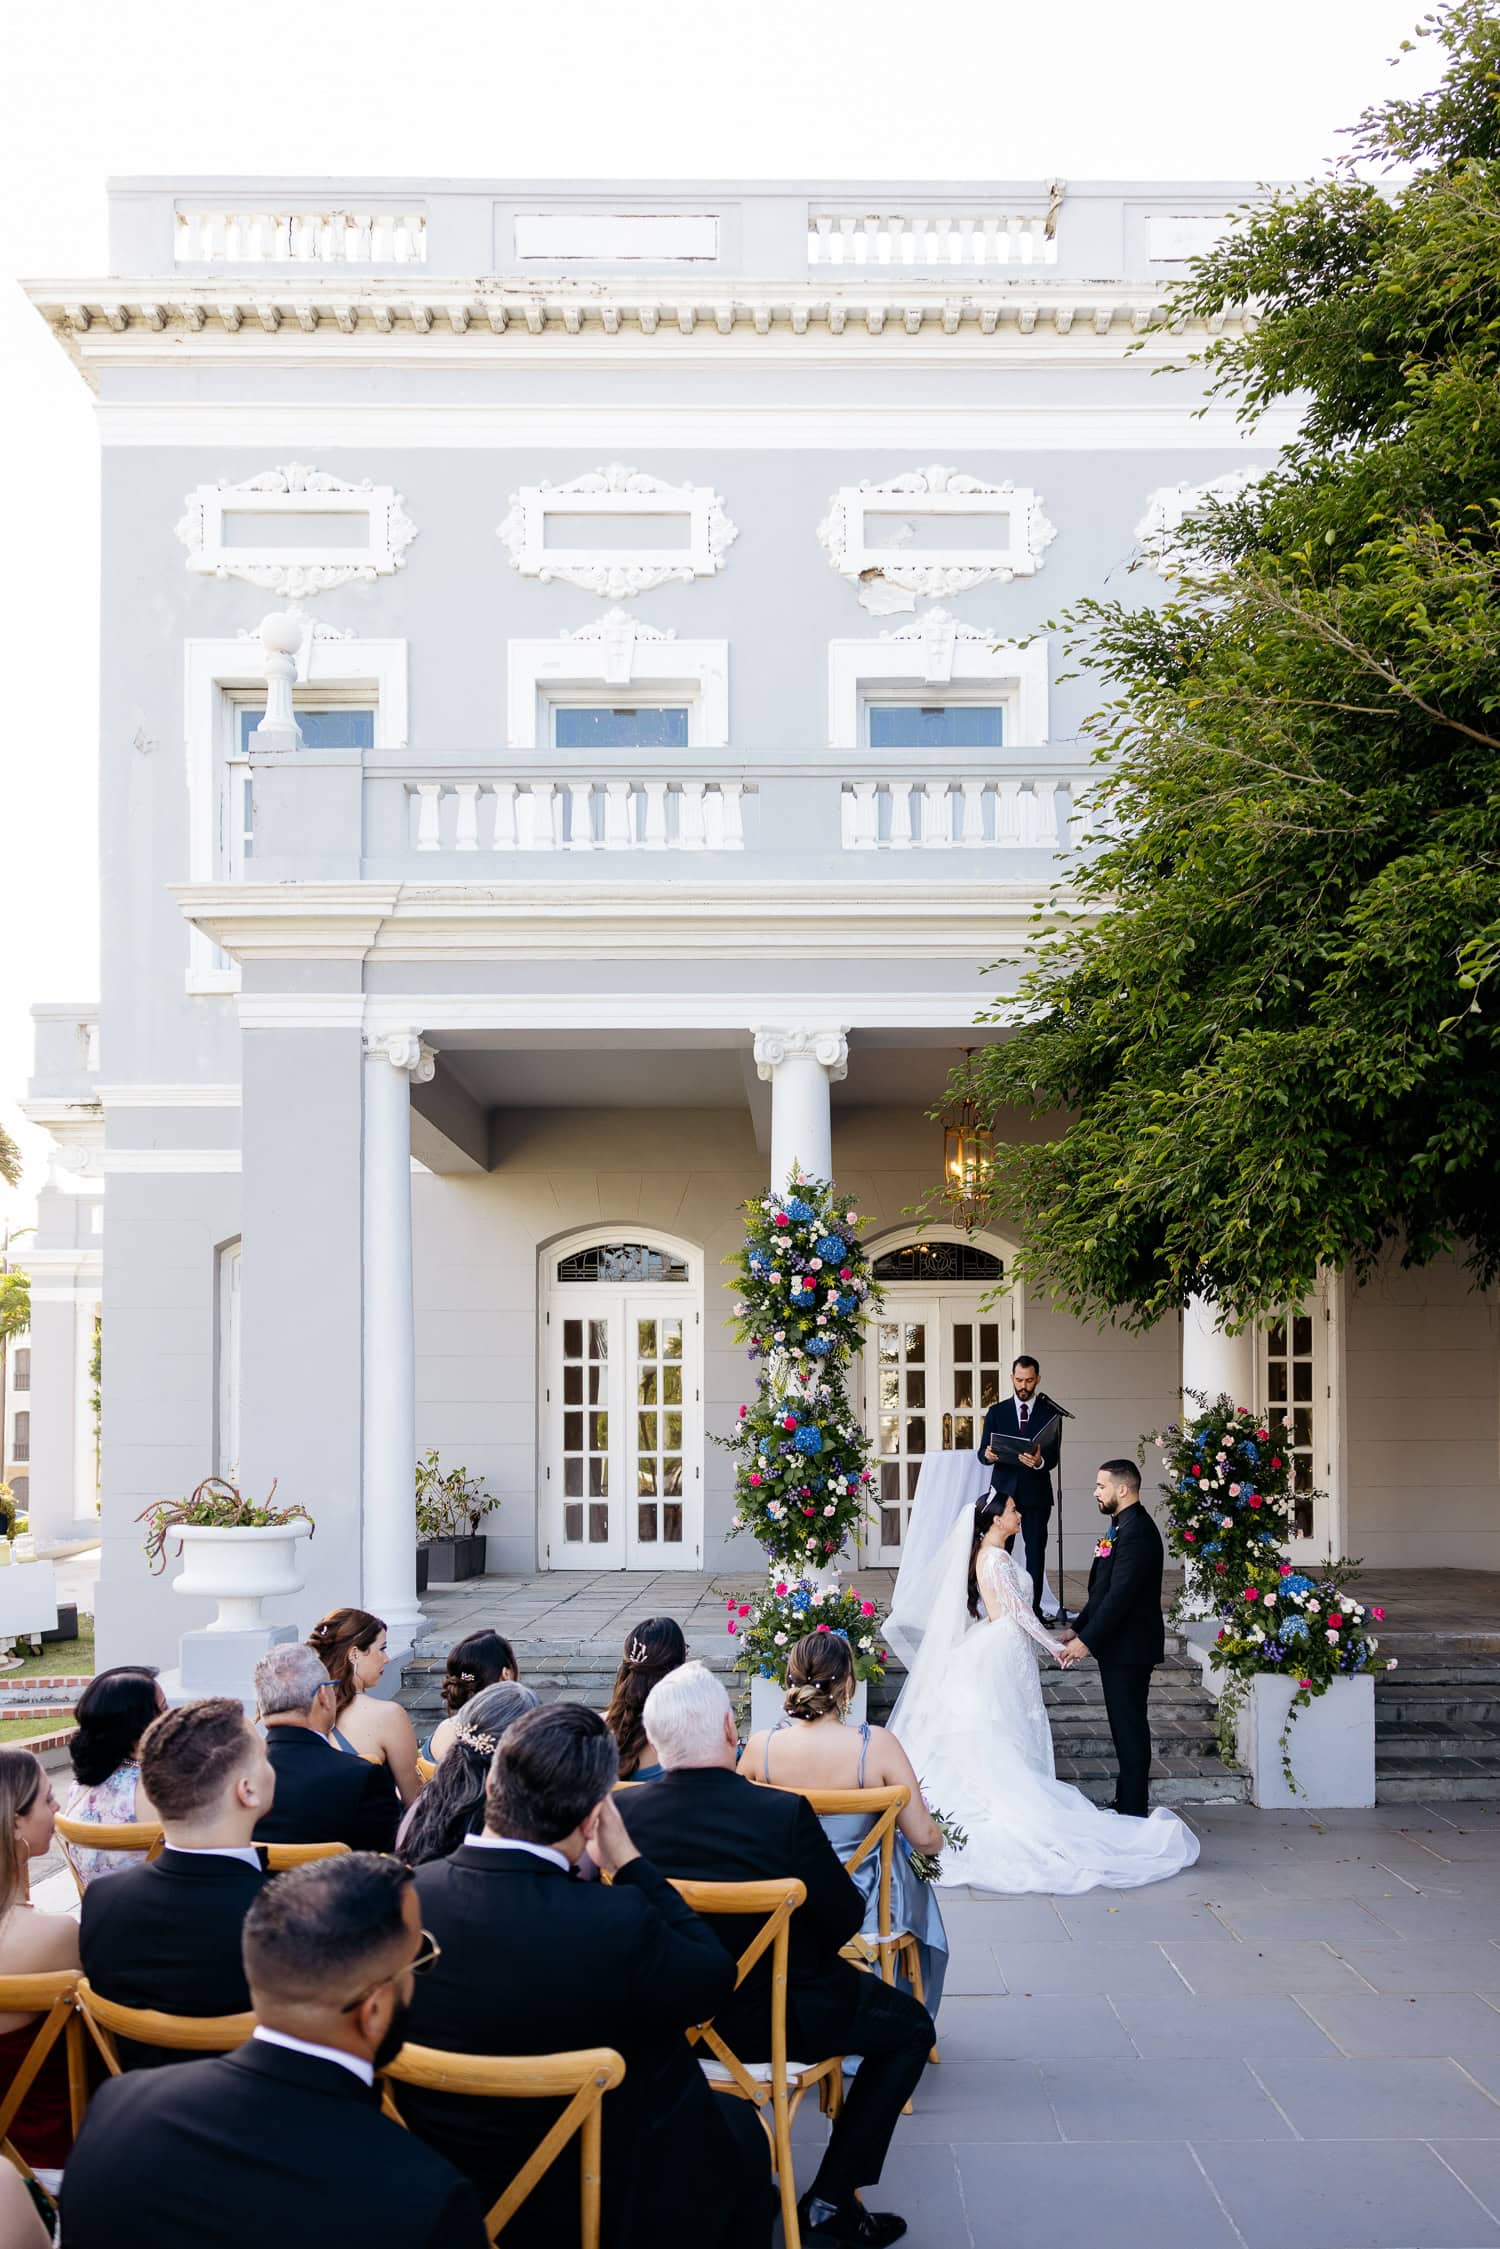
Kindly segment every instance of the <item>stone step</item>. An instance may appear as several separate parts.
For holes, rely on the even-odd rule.
[[[1384,1772],[1377,1756],[1376,1793],[1377,1805],[1457,1802],[1500,1802],[1500,1759],[1487,1764],[1476,1760],[1471,1764],[1455,1762],[1416,1771]]]
[[[1376,1735],[1377,1764],[1384,1763],[1387,1767],[1408,1766],[1427,1760],[1440,1760],[1491,1755],[1500,1760],[1500,1725],[1460,1721],[1452,1725],[1392,1724],[1377,1722]]]

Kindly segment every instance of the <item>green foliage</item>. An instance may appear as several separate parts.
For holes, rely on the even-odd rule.
[[[1048,908],[1021,1029],[985,1053],[975,1072],[985,1106],[1050,1119],[1040,1144],[998,1135],[991,1203],[1024,1225],[1021,1275],[1085,1315],[1146,1327],[1200,1291],[1240,1322],[1304,1297],[1322,1263],[1364,1274],[1392,1247],[1412,1263],[1458,1249],[1481,1284],[1500,1278],[1500,1054],[1492,1002],[1500,934],[1500,17],[1482,0],[1459,0],[1420,27],[1447,50],[1447,75],[1432,95],[1371,109],[1353,131],[1353,155],[1311,190],[1274,196],[1192,269],[1169,312],[1209,321],[1253,298],[1256,322],[1221,334],[1202,355],[1210,387],[1249,415],[1296,395],[1307,402],[1302,434],[1264,481],[1185,528],[1186,569],[1161,608],[1089,600],[1069,615],[1070,647],[1113,694],[1093,720],[1100,848]],[[1418,167],[1403,184],[1371,184],[1370,168]]]
[[[882,1646],[878,1608],[854,1586],[820,1585],[810,1576],[793,1577],[773,1565],[764,1591],[743,1603],[731,1594],[726,1600],[728,1634],[736,1638],[736,1667],[785,1684],[789,1650],[811,1631],[829,1631],[844,1637],[850,1648],[856,1680],[880,1681],[885,1676],[886,1649]]]
[[[415,1470],[417,1532],[420,1539],[450,1538],[476,1534],[485,1515],[495,1503],[484,1490],[482,1479],[471,1477],[463,1466],[442,1472],[436,1447],[420,1458]]]
[[[0,1347],[28,1331],[31,1323],[30,1278],[25,1271],[0,1272]]]
[[[4,1128],[0,1125],[0,1179],[12,1187],[19,1185],[22,1168],[22,1160],[17,1145]]]
[[[1160,1488],[1168,1549],[1184,1568],[1184,1596],[1197,1596],[1222,1612],[1254,1585],[1275,1585],[1281,1545],[1290,1530],[1292,1501],[1290,1456],[1273,1425],[1223,1396],[1210,1403],[1189,1392],[1203,1411],[1155,1437],[1167,1474]]]
[[[314,1520],[302,1504],[279,1509],[274,1507],[275,1480],[263,1503],[243,1496],[234,1485],[216,1476],[204,1479],[186,1500],[155,1502],[135,1518],[148,1526],[143,1548],[152,1564],[152,1574],[161,1574],[166,1565],[166,1545],[173,1532],[186,1527],[200,1528],[279,1527],[298,1519],[308,1522],[308,1536],[313,1535]]]

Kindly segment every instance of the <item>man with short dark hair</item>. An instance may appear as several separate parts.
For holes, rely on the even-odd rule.
[[[1076,1619],[1073,1635],[1061,1648],[1059,1660],[1067,1667],[1090,1655],[1096,1658],[1118,1765],[1114,1810],[1124,1815],[1145,1818],[1149,1808],[1148,1784],[1152,1752],[1148,1708],[1152,1669],[1163,1659],[1165,1646],[1162,1607],[1163,1543],[1154,1521],[1140,1501],[1140,1472],[1133,1460],[1118,1458],[1103,1462],[1096,1475],[1095,1504],[1110,1526],[1091,1567],[1087,1603]]]
[[[767,2142],[749,2107],[712,2094],[682,2033],[715,2013],[733,1991],[735,1969],[711,1930],[634,1848],[621,1817],[615,1742],[595,1711],[562,1703],[526,1713],[507,1730],[496,1751],[487,1787],[484,1826],[448,1857],[417,1869],[424,1922],[444,1951],[418,1993],[410,2034],[421,2044],[467,2054],[529,2055],[599,2046],[615,2048],[627,2063],[624,2085],[604,2096],[603,2239],[623,2245],[692,2243],[694,2249],[759,2249],[769,2243],[772,2207]],[[487,2208],[551,2125],[556,2102],[491,2104],[403,2087],[402,2114],[473,2179]],[[506,2230],[505,2244],[552,2249],[577,2234],[577,2164],[556,2163]],[[612,1885],[571,1880],[586,1846]]]
[[[267,1879],[251,1839],[257,1823],[270,1807],[276,1782],[263,1743],[236,1700],[214,1697],[166,1711],[147,1728],[140,1745],[141,1783],[162,1822],[165,1846],[158,1858],[91,1881],[81,1902],[80,1951],[84,1973],[100,1995],[121,2005],[199,2016],[241,2013],[251,2004],[241,1959],[241,1925]],[[121,2042],[121,2060],[125,2067],[155,2066],[188,2058],[174,2051]]]
[[[436,1955],[422,1924],[410,1870],[393,1859],[354,1853],[296,1868],[265,1887],[244,1924],[244,1965],[259,2022],[251,2040],[231,2055],[109,2081],[94,2095],[65,2173],[62,2223],[70,2249],[119,2249],[127,2240],[166,2249],[265,2249],[272,2243],[357,2243],[360,2249],[485,2249],[486,2233],[473,2190],[440,2156],[382,2114],[374,2075],[403,2043],[415,1977]]]
[[[1057,1421],[1053,1404],[1041,1390],[1039,1362],[1026,1353],[1015,1358],[1011,1372],[1012,1396],[988,1407],[978,1448],[981,1460],[992,1467],[991,1490],[997,1498],[1014,1497],[1021,1516],[1021,1534],[1026,1568],[1033,1586],[1033,1612],[1040,1619],[1047,1535],[1054,1501],[1052,1478],[1060,1457],[1060,1423],[1018,1457],[995,1445],[997,1435],[1023,1444],[1033,1431],[1045,1431],[1047,1423]],[[1013,1539],[1006,1542],[1007,1552],[1014,1547]]]
[[[387,1766],[334,1748],[328,1740],[336,1715],[337,1691],[317,1653],[305,1644],[290,1642],[271,1647],[255,1667],[256,1697],[276,1780],[274,1805],[256,1829],[256,1841],[292,1843],[342,1841],[355,1850],[389,1851],[393,1846],[402,1808]]]

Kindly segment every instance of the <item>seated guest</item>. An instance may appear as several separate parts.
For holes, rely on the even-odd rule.
[[[885,1729],[865,1722],[855,1729],[844,1724],[855,1693],[854,1662],[848,1642],[839,1632],[811,1632],[790,1649],[783,1718],[773,1728],[750,1736],[739,1768],[750,1781],[792,1789],[849,1790],[905,1786],[910,1799],[899,1816],[892,1861],[891,1928],[911,1933],[919,1947],[923,2005],[936,2017],[947,1963],[947,1939],[933,1885],[920,1881],[910,1867],[912,1850],[940,1854],[944,1836],[924,1803],[919,1783],[900,1741]],[[871,1940],[879,1936],[879,1851],[873,1849],[851,1874],[866,1903],[862,1935]],[[858,1813],[828,1815],[820,1821],[842,1863],[848,1860],[870,1829],[872,1818]]]
[[[9,2162],[0,2161],[0,2240],[7,2249],[50,2249],[53,2238],[49,2223],[43,2220],[35,2197],[36,2191]]]
[[[126,2241],[166,2249],[266,2249],[267,2243],[357,2243],[360,2249],[486,2249],[487,2236],[472,2189],[440,2156],[382,2114],[373,2076],[401,2046],[416,1973],[435,1956],[421,1925],[410,1870],[391,1858],[354,1854],[304,1865],[267,1884],[244,1923],[244,1965],[258,2022],[252,2039],[230,2055],[112,2079],[92,2099],[63,2183],[62,2225],[69,2249],[122,2249]]]
[[[764,2249],[770,2238],[769,2160],[766,2139],[748,2106],[719,2099],[710,2090],[682,2033],[728,2001],[734,1970],[711,1933],[631,1843],[611,1790],[618,1770],[614,1742],[596,1712],[563,1703],[518,1718],[498,1746],[488,1784],[484,1828],[448,1857],[422,1866],[416,1876],[423,1920],[443,1953],[418,1993],[408,2030],[418,2043],[469,2055],[531,2055],[601,2046],[620,2052],[628,2074],[604,2099],[603,2212],[605,2241],[622,2245],[691,2243],[694,2249]],[[401,2087],[402,2115],[474,2180],[487,2210],[554,2121],[558,2103],[497,2103]],[[577,2158],[552,2166],[505,2232],[506,2249],[550,2249],[577,2236]],[[613,1886],[567,1880],[586,1846]]]
[[[514,1681],[489,1687],[462,1706],[452,1741],[434,1776],[403,1818],[396,1840],[396,1852],[414,1867],[446,1856],[461,1845],[472,1829],[482,1825],[486,1784],[495,1749],[510,1724],[538,1705],[534,1691]]]
[[[737,1739],[727,1694],[703,1665],[690,1662],[656,1686],[645,1707],[645,1731],[666,1770],[662,1779],[626,1797],[631,1834],[657,1867],[674,1878],[741,1882],[797,1876],[806,1885],[806,1902],[791,1917],[786,2028],[789,2054],[815,2061],[842,2054],[862,2057],[811,2186],[799,2203],[805,2244],[857,2244],[874,2249],[906,2232],[904,2219],[865,2211],[856,2190],[877,2181],[899,2116],[920,2080],[935,2034],[930,2015],[912,1996],[840,1958],[840,1949],[862,1925],[865,1905],[803,1797],[743,1780],[736,1771]],[[766,1954],[718,2016],[718,2026],[730,2047],[747,2061],[770,2058],[770,1954]],[[725,1949],[736,1957],[745,1945],[745,1923],[725,1918],[718,1926]]]
[[[512,1646],[500,1633],[484,1627],[462,1638],[449,1652],[440,1691],[447,1714],[422,1746],[419,1754],[429,1761],[438,1762],[445,1756],[455,1736],[459,1712],[474,1697],[493,1685],[519,1680],[519,1669]]]
[[[54,1791],[35,1755],[23,1748],[0,1749],[0,1977],[79,1968],[78,1927],[68,1915],[42,1913],[29,1904],[29,1860],[47,1855],[58,1809]],[[27,2093],[9,2136],[34,2170],[56,2173],[67,2158],[72,2139],[64,2042],[59,2038]],[[0,2085],[9,2085],[32,2043],[41,2019],[37,2014],[0,2013]]]
[[[317,1655],[305,1644],[283,1643],[272,1647],[256,1666],[255,1683],[259,1714],[266,1728],[267,1753],[275,1776],[274,1800],[253,1831],[256,1842],[345,1842],[351,1849],[387,1851],[392,1847],[401,1808],[388,1771],[357,1756],[345,1755],[331,1747],[327,1737],[335,1719],[336,1690]]]
[[[329,1736],[335,1749],[354,1752],[387,1768],[404,1806],[411,1806],[423,1785],[417,1768],[417,1741],[410,1717],[398,1702],[381,1698],[374,1693],[388,1664],[387,1627],[379,1617],[355,1608],[342,1608],[330,1612],[309,1632],[308,1641],[335,1685],[337,1697],[334,1725]]]
[[[244,2012],[251,2004],[241,1958],[242,1923],[267,1880],[252,1839],[257,1823],[271,1807],[275,1781],[264,1743],[235,1698],[202,1699],[167,1712],[148,1729],[141,1746],[142,1774],[164,1828],[164,1849],[154,1862],[139,1859],[122,1873],[90,1885],[83,1899],[80,1946],[84,1971],[95,1990],[116,2004],[182,2015],[211,2016]],[[189,2057],[178,2051],[122,2041],[120,2058],[126,2067],[182,2063]]]
[[[145,1730],[167,1705],[153,1668],[121,1666],[98,1673],[84,1690],[75,1707],[76,1730],[67,1745],[75,1778],[61,1811],[64,1818],[110,1826],[152,1821],[158,1816],[141,1781],[138,1746]],[[86,1886],[99,1874],[116,1872],[137,1863],[137,1853],[102,1851],[71,1845],[71,1859]]]
[[[644,1621],[627,1636],[605,1721],[618,1746],[620,1779],[641,1782],[661,1777],[661,1768],[649,1751],[641,1716],[647,1696],[660,1679],[687,1661],[687,1647],[680,1625],[672,1618],[653,1618]]]

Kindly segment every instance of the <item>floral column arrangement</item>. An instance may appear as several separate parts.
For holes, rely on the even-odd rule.
[[[847,1369],[862,1345],[865,1314],[879,1302],[854,1209],[841,1206],[829,1184],[794,1172],[786,1190],[746,1204],[748,1236],[732,1262],[738,1274],[737,1332],[758,1368],[755,1402],[740,1406],[736,1430],[721,1441],[736,1457],[734,1531],[750,1531],[768,1556],[768,1587],[746,1604],[729,1598],[728,1632],[739,1640],[738,1668],[783,1681],[789,1647],[811,1629],[839,1631],[850,1643],[858,1679],[879,1680],[885,1661],[876,1604],[840,1582],[840,1558],[868,1502],[872,1474],[864,1430],[847,1394]]]

